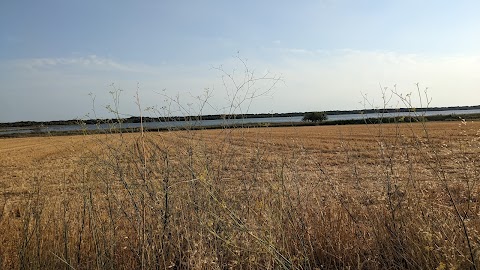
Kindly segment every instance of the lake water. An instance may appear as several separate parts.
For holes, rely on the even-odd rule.
[[[148,122],[143,124],[145,128],[154,129],[176,128],[181,127],[185,128],[194,127],[224,126],[231,125],[270,123],[297,123],[302,121],[303,116],[296,116],[294,117],[281,117],[259,118],[237,119],[231,119],[225,120],[221,119],[213,120],[189,121]],[[94,124],[81,126],[79,125],[57,125],[38,128],[8,128],[0,131],[0,134],[13,134],[37,132],[56,132],[69,131],[92,130],[107,130],[113,128],[136,128],[140,127],[140,123],[124,123],[120,125],[102,124],[96,125]],[[480,110],[447,110],[445,111],[409,112],[401,112],[378,114],[380,113],[360,114],[329,115],[327,121],[346,120],[354,120],[370,118],[406,116],[430,116],[435,115],[468,114],[480,113]]]

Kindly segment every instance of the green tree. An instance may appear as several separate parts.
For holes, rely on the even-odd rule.
[[[327,114],[324,112],[308,112],[304,114],[302,121],[307,122],[319,123],[324,121],[327,120]]]

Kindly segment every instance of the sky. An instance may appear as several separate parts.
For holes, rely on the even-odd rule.
[[[237,113],[271,113],[359,109],[377,107],[405,107],[402,98],[409,98],[412,106],[457,106],[480,105],[480,0],[322,0],[300,1],[274,0],[134,1],[119,0],[113,1],[18,0],[14,1],[2,0],[0,4],[0,122],[60,120],[115,117],[116,113],[123,117],[140,115],[144,116]],[[423,98],[418,97],[417,84]]]

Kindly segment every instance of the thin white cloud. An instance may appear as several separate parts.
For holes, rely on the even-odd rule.
[[[137,72],[144,71],[148,68],[129,64],[124,64],[108,58],[100,57],[93,55],[89,55],[87,56],[64,58],[40,58],[22,59],[13,61],[14,65],[20,68],[25,68],[33,70],[52,69],[57,68],[68,67],[72,67],[76,68],[96,70],[119,71],[124,71]]]
[[[328,109],[355,108],[362,100],[361,93],[368,93],[379,101],[380,97],[379,85],[391,87],[396,84],[400,91],[407,93],[415,90],[415,83],[419,83],[424,87],[429,87],[430,96],[432,100],[432,106],[471,105],[480,103],[480,77],[477,72],[480,68],[480,55],[428,55],[382,51],[364,51],[346,49],[342,50],[322,51],[310,51],[309,55],[283,53],[280,67],[289,88],[279,95],[283,102],[298,103],[313,109]],[[296,89],[289,93],[290,89]],[[311,97],[306,100],[305,96]],[[298,106],[297,110],[303,109]]]
[[[164,99],[159,92],[174,98],[178,94],[185,98],[195,96],[206,87],[211,86],[211,82],[215,77],[207,74],[212,72],[208,65],[201,66],[163,65],[153,66],[135,63],[125,63],[93,55],[61,58],[42,58],[0,61],[0,80],[2,84],[0,91],[0,121],[72,119],[78,117],[82,117],[90,111],[92,105],[89,93],[93,93],[96,97],[96,101],[98,117],[113,117],[105,110],[105,106],[112,103],[112,98],[109,93],[112,89],[111,84],[115,82],[115,88],[122,89],[121,108],[122,113],[135,115],[139,113],[134,98],[138,82],[144,106],[150,106],[161,105]],[[167,89],[164,93],[161,89]]]
[[[272,49],[284,54],[299,55],[311,55],[315,54],[315,51],[310,50],[306,49],[298,48],[281,48],[277,49]]]

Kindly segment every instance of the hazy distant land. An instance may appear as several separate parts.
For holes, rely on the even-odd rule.
[[[157,122],[178,121],[201,120],[237,119],[262,118],[303,116],[306,112],[291,112],[289,113],[274,113],[244,114],[236,114],[230,115],[222,114],[202,115],[180,116],[145,117],[141,120],[144,122]],[[133,117],[118,119],[93,119],[83,120],[79,119],[44,121],[24,121],[0,123],[0,128],[28,128],[41,126],[66,125],[75,125],[80,123],[87,124],[96,124],[121,120],[122,123],[140,123],[141,121],[140,116],[131,116]],[[417,112],[419,113],[428,111],[432,112],[439,111],[474,110],[480,110],[480,105],[475,105],[473,106],[456,106],[442,107],[420,108],[397,108],[375,109],[353,110],[336,110],[324,111],[329,116],[334,115],[357,114],[371,114],[376,113],[380,114],[384,113],[407,112]]]

